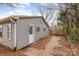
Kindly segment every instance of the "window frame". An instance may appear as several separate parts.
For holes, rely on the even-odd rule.
[[[33,27],[31,25],[29,28],[29,33],[30,35],[33,34]]]
[[[43,28],[43,31],[46,31],[46,28]]]
[[[7,25],[7,39],[11,40],[12,34],[12,25],[13,24],[9,23],[5,25]]]
[[[39,32],[40,32],[41,28],[40,27],[36,27],[36,31]]]

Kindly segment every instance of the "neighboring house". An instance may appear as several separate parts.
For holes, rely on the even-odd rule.
[[[22,48],[30,44],[31,43],[35,42],[33,41],[38,41],[39,39],[49,35],[49,27],[47,23],[45,21],[41,16],[25,16],[21,15],[19,16],[11,16],[4,18],[0,20],[0,25],[2,25],[2,36],[0,38],[0,43],[9,47],[10,48],[15,50],[16,49],[17,50]]]

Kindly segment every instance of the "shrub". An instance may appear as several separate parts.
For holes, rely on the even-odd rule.
[[[77,34],[71,34],[69,37],[69,42],[73,43],[77,43],[78,40],[76,39],[78,39]]]

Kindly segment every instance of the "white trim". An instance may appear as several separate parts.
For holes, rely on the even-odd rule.
[[[33,24],[29,24],[29,28],[31,25],[33,33],[31,35],[29,32],[29,44],[34,42],[34,38],[35,30],[35,25]]]
[[[9,25],[11,29],[9,30],[11,31],[7,31],[7,39],[10,40],[12,39],[12,24],[7,24],[8,27]],[[9,33],[11,36],[8,37]]]
[[[16,21],[14,24],[14,47],[16,47]]]
[[[10,18],[10,19],[14,24],[14,47],[16,47],[16,21],[15,21]]]

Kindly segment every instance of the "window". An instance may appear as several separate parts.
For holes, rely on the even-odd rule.
[[[40,27],[37,27],[37,32],[41,31],[40,30]]]
[[[29,27],[29,33],[32,34],[33,34],[33,28],[31,27]]]
[[[11,24],[7,24],[7,39],[11,39]]]
[[[46,31],[45,27],[44,29],[43,27],[43,31]]]

